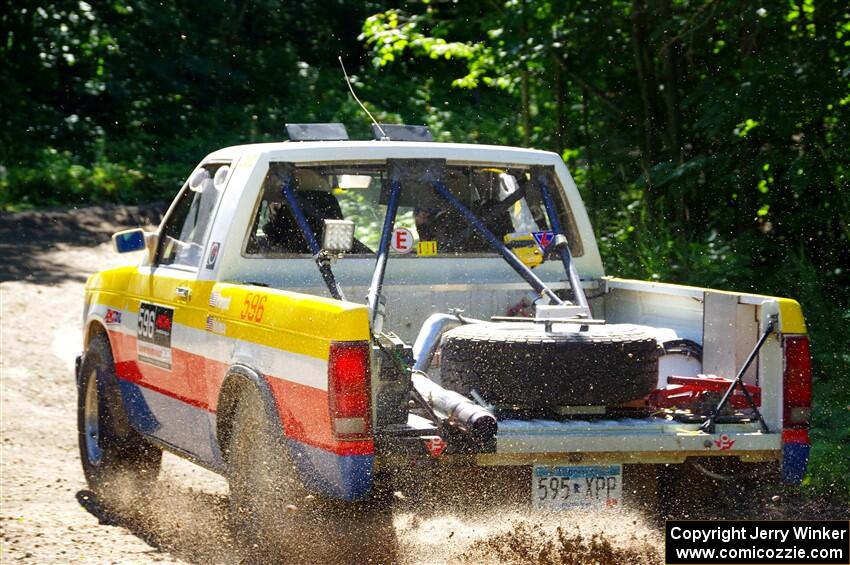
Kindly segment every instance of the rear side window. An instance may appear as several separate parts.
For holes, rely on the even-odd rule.
[[[351,254],[372,254],[378,248],[390,187],[384,166],[331,165],[295,168],[294,187],[302,209],[316,237],[320,241],[324,219],[346,219],[355,222],[355,242]],[[520,234],[532,234],[551,230],[539,192],[532,188],[529,170],[502,166],[448,166],[443,180],[449,190],[474,212],[499,239],[505,241]],[[491,255],[495,253],[484,239],[465,220],[460,213],[444,201],[428,186],[412,183],[404,186],[395,226],[409,230],[415,242],[431,242],[436,255]],[[282,195],[281,182],[276,165],[271,164],[247,239],[245,255],[307,254],[310,250]],[[582,251],[571,216],[565,209],[561,198],[556,198],[560,218],[575,256],[580,256]]]
[[[195,268],[199,266],[215,210],[225,186],[229,172],[229,165],[216,163],[204,165],[195,170],[182,190],[176,202],[161,229],[157,264],[179,266]]]

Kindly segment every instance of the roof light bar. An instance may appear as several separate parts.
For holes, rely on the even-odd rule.
[[[428,126],[396,124],[380,124],[380,129],[375,123],[372,126],[373,135],[375,140],[433,142],[433,137]],[[383,134],[380,130],[383,129]]]
[[[340,123],[285,123],[286,131],[290,141],[341,141],[350,140],[344,124]]]

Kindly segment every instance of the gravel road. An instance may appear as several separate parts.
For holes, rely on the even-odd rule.
[[[158,222],[157,207],[143,208],[100,208],[0,216],[0,396],[0,560],[4,563],[236,563],[248,561],[232,540],[227,526],[227,482],[220,477],[168,454],[157,486],[141,497],[119,498],[108,507],[86,488],[77,453],[76,394],[73,378],[74,357],[81,348],[80,328],[84,279],[89,273],[127,261],[111,252],[107,236],[123,226]],[[304,504],[302,526],[286,534],[291,541],[276,559],[284,562],[419,563],[467,562],[660,563],[661,540],[658,522],[640,508],[615,514],[534,516],[517,503],[494,507],[487,492],[475,491],[459,495],[451,488],[442,497],[406,495],[403,488],[386,504],[353,515],[344,507],[312,501]],[[790,517],[804,513],[797,504],[793,512],[766,500],[755,513],[764,517]]]

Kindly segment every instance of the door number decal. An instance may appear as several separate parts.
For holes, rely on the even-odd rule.
[[[171,344],[173,320],[173,309],[167,307],[141,302],[139,311],[137,333],[137,352],[139,361],[147,363],[170,371],[172,367],[172,353]]]
[[[253,293],[248,293],[245,298],[242,309],[239,316],[244,320],[261,323],[263,317],[267,296]]]

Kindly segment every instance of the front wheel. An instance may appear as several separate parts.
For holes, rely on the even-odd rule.
[[[94,337],[87,350],[80,373],[81,377],[78,389],[78,433],[80,457],[85,477],[90,489],[101,496],[112,486],[128,483],[136,488],[147,486],[156,479],[160,468],[162,452],[147,442],[134,430],[126,426],[122,433],[115,416],[121,398],[109,398],[107,382],[115,379],[110,345],[105,336]]]

